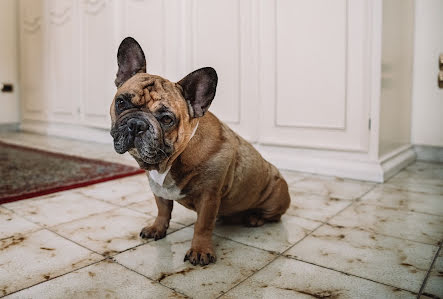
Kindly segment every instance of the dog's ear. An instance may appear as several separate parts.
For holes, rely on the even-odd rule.
[[[115,84],[118,88],[126,81],[131,77],[137,73],[142,72],[146,72],[146,61],[144,53],[140,45],[134,38],[130,37],[126,37],[121,43],[118,50],[117,57],[118,67],[118,71],[116,75]]]
[[[218,79],[217,73],[213,68],[209,67],[205,67],[197,70],[189,74],[177,83],[183,88],[183,95],[185,99],[188,103],[189,108],[191,117],[200,117],[204,115],[208,109],[215,95]]]

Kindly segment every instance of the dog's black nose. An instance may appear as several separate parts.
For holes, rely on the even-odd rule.
[[[147,125],[144,121],[138,119],[132,118],[127,123],[128,129],[130,134],[134,136],[136,136],[140,135],[146,131],[148,126]]]

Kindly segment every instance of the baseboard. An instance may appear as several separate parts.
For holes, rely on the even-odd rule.
[[[409,165],[415,161],[417,156],[414,150],[412,145],[406,145],[399,148],[384,156],[380,159],[380,163],[382,168],[383,176],[383,182],[387,180],[393,176],[401,170]]]
[[[20,124],[18,123],[4,123],[0,124],[0,132],[10,132],[19,131],[20,127]]]
[[[20,126],[21,130],[26,132],[30,132],[40,134],[80,140],[103,143],[110,144],[112,143],[112,138],[109,133],[109,130],[100,128],[88,127],[77,125],[66,124],[58,123],[51,123],[39,121],[24,120]]]
[[[443,162],[443,147],[432,146],[418,145],[414,145],[414,149],[416,153],[417,157],[417,160],[435,162]]]
[[[313,173],[374,182],[383,182],[414,161],[416,156],[415,153],[410,145],[397,150],[393,153],[382,160],[375,161],[370,159],[368,155],[364,153],[311,150],[306,149],[288,148],[273,146],[255,145],[259,152],[269,161],[281,169]]]

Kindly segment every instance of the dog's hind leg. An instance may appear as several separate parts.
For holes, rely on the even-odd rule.
[[[281,176],[277,176],[273,178],[274,180],[272,189],[268,196],[258,208],[260,212],[260,215],[264,222],[276,222],[280,221],[281,216],[286,212],[290,205],[290,197],[287,183]]]

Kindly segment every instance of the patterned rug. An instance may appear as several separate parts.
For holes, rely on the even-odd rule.
[[[145,172],[143,170],[136,168],[119,164],[49,152],[0,142],[0,204],[32,197],[80,187],[137,174]]]

